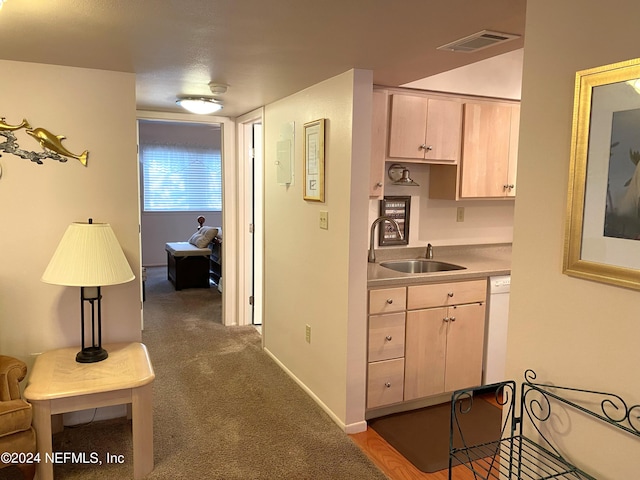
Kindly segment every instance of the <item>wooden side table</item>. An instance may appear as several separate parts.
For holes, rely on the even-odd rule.
[[[52,456],[52,415],[93,408],[124,404],[131,404],[134,478],[139,479],[153,471],[153,422],[152,385],[155,375],[145,346],[141,342],[104,345],[110,356],[103,361],[94,363],[79,363],[74,360],[78,347],[66,348],[46,352],[38,356],[32,369],[28,385],[23,394],[33,407],[33,425],[36,431],[37,447],[40,457],[36,470],[38,480],[53,480],[53,462],[47,460]]]

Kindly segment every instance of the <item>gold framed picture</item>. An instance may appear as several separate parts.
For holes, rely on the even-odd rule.
[[[304,124],[304,167],[303,171],[304,181],[304,187],[303,196],[304,200],[322,202],[325,200],[325,153],[324,149],[325,143],[325,119],[320,119]]]
[[[566,226],[564,252],[563,274],[634,289],[640,289],[640,58],[577,72],[576,77]]]

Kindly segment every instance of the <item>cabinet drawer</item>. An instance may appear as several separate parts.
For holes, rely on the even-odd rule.
[[[434,307],[486,301],[486,293],[487,283],[486,279],[460,282],[441,283],[413,286],[408,287],[407,302],[407,308],[409,310]]]
[[[368,362],[404,357],[405,337],[405,312],[392,314],[371,316],[369,320],[368,353]]]
[[[404,358],[369,363],[368,368],[367,408],[375,408],[381,406],[400,402],[403,400],[404,378]]]
[[[399,287],[395,288],[372,290],[369,291],[369,314],[388,313],[402,311],[406,309],[406,287]]]

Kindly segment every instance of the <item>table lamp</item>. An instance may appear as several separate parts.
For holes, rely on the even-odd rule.
[[[76,357],[76,361],[82,363],[90,363],[102,361],[108,357],[108,352],[102,348],[101,327],[101,286],[114,285],[129,282],[135,278],[115,235],[108,223],[94,223],[90,218],[87,223],[72,223],[67,229],[41,279],[45,283],[59,285],[80,287],[81,329],[82,348]],[[89,302],[91,310],[91,345],[86,347],[85,324],[85,302]]]

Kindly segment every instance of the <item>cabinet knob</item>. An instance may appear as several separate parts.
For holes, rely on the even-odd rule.
[[[388,304],[392,304],[393,303],[393,299],[390,298],[386,300],[387,305]]]
[[[388,382],[384,382],[386,383],[384,384],[386,388],[390,388],[391,386],[392,385]]]
[[[450,318],[449,320],[449,317],[446,317],[444,318],[443,319],[444,322],[449,322]]]
[[[385,337],[386,341],[390,341],[392,340],[392,336],[390,335],[389,335]]]
[[[509,184],[508,187],[509,190],[513,189],[514,187],[515,189],[515,185],[513,184]]]
[[[376,185],[376,187],[381,188],[383,185],[383,183],[381,182],[377,182]]]
[[[448,292],[447,294],[450,298],[454,296],[454,292]]]
[[[418,147],[422,150],[429,151],[433,150],[433,147],[430,145],[423,144]]]
[[[453,322],[455,322],[456,318],[454,317],[450,317],[450,321]]]

